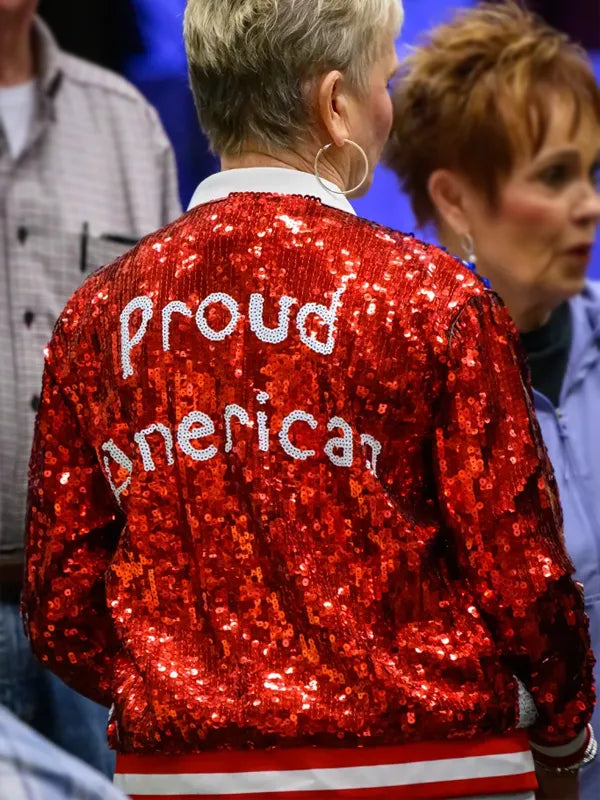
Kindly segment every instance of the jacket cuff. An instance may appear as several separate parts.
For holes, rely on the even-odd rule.
[[[589,724],[574,740],[565,745],[551,746],[543,745],[530,741],[535,762],[541,766],[551,769],[573,769],[584,762],[588,749],[593,741],[595,742],[592,728]]]

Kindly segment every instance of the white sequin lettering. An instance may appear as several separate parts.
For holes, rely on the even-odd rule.
[[[210,295],[201,303],[196,314],[196,323],[201,333],[207,338],[212,341],[222,341],[232,334],[238,323],[240,315],[237,302],[230,296],[224,293],[218,292]],[[216,331],[208,325],[205,316],[206,310],[210,305],[220,303],[226,307],[230,313],[231,317],[230,321],[227,326],[220,331]]]
[[[279,436],[282,447],[287,454],[291,457],[298,460],[306,460],[316,455],[316,451],[312,450],[301,450],[293,445],[289,437],[289,433],[292,426],[296,423],[302,421],[309,425],[312,430],[316,429],[318,425],[317,420],[311,415],[298,409],[286,416],[282,423],[282,427]]]
[[[111,488],[120,506],[120,495],[127,489],[131,482],[131,477],[133,470],[133,464],[131,460],[111,439],[102,445],[102,450],[109,455],[103,457],[103,461],[108,481]],[[121,486],[117,487],[114,482],[112,476],[109,456],[115,462],[129,473],[129,477],[124,482]]]
[[[329,308],[321,304],[313,303],[309,303],[302,307],[297,316],[297,326],[302,342],[314,351],[323,355],[329,355],[333,353],[335,346],[335,325],[338,308],[340,305],[340,299],[345,289],[341,288],[334,293],[331,304]],[[306,324],[308,317],[312,314],[318,315],[328,329],[327,342],[322,342],[314,337],[309,335],[306,328]]]
[[[263,452],[268,452],[270,445],[270,432],[267,425],[268,417],[266,413],[260,410],[257,414],[257,419],[259,438],[259,449]],[[266,404],[269,401],[270,397],[266,392],[260,392],[257,396],[257,400],[262,405]]]
[[[146,332],[148,324],[153,315],[153,302],[149,297],[143,296],[138,296],[129,303],[122,312],[120,317],[121,325],[121,351],[123,378],[126,379],[134,374],[130,356],[133,347],[141,342]],[[129,324],[131,315],[138,309],[142,310],[142,318],[140,326],[132,338],[130,334]]]
[[[161,424],[153,424],[142,431],[135,434],[134,439],[139,449],[143,462],[144,469],[147,471],[155,471],[155,465],[147,439],[148,436],[155,432],[159,432],[163,437],[165,442],[167,461],[169,465],[174,465],[173,448],[173,438],[169,429],[165,426]]]
[[[367,461],[367,468],[372,472],[375,477],[377,477],[377,461],[379,456],[382,451],[382,444],[373,437],[367,434],[363,434],[361,437],[361,442],[362,446],[369,446],[371,449],[371,459]]]
[[[162,328],[163,350],[166,352],[170,350],[170,327],[172,315],[175,313],[180,313],[187,317],[192,317],[193,315],[192,311],[181,301],[174,301],[165,306],[162,312]]]
[[[336,428],[341,428],[343,432],[343,437],[336,437],[331,439],[324,448],[325,452],[333,464],[340,467],[351,467],[353,463],[354,450],[353,439],[353,432],[351,427],[342,417],[333,417],[328,424],[328,431],[331,432]],[[341,450],[341,455],[335,452]]]
[[[203,449],[199,449],[192,445],[192,442],[215,433],[215,429],[213,421],[205,414],[201,412],[195,411],[187,415],[182,421],[178,429],[177,436],[178,443],[182,451],[196,461],[207,461],[213,458],[218,452],[216,447],[212,446]],[[194,424],[200,427],[193,428]]]
[[[278,327],[274,329],[265,327],[264,322],[264,299],[262,295],[253,293],[250,297],[249,311],[250,325],[251,329],[260,341],[272,344],[277,344],[286,340],[289,330],[289,325],[290,309],[294,302],[294,298],[287,296],[282,296],[279,301],[280,307],[278,318]]]
[[[226,406],[224,413],[226,438],[225,451],[228,453],[232,451],[233,447],[233,442],[231,428],[231,421],[232,417],[236,417],[243,425],[251,425],[248,413],[241,406],[234,404],[230,405]]]

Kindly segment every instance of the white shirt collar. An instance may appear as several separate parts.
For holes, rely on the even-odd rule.
[[[258,167],[227,170],[212,175],[199,184],[192,198],[188,210],[205,203],[223,199],[233,192],[261,192],[286,195],[299,195],[317,197],[325,205],[355,215],[354,210],[345,196],[332,193],[339,190],[337,186],[329,181],[323,180],[323,185],[311,174],[291,169]]]

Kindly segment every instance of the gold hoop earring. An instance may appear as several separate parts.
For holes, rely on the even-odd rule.
[[[461,246],[468,262],[473,264],[477,264],[477,258],[475,254],[475,248],[473,238],[468,232],[461,237]]]
[[[319,165],[322,155],[334,145],[330,143],[322,147],[316,155],[314,165],[314,173],[315,177],[321,186],[327,191],[333,194],[337,194],[347,196],[357,192],[364,185],[368,178],[370,171],[370,166],[367,155],[362,147],[352,140],[345,139],[343,143],[349,144],[356,148],[360,153],[365,163],[365,169],[364,174],[360,182],[354,187],[348,190],[334,190],[325,184],[319,173]]]

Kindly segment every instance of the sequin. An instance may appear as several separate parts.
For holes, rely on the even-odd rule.
[[[503,307],[472,271],[434,247],[328,208],[310,198],[239,194],[194,210],[91,278],[65,308],[48,350],[32,460],[24,609],[31,642],[42,661],[76,689],[114,708],[110,737],[119,751],[184,752],[217,747],[385,744],[503,732],[518,724],[518,675],[536,700],[540,742],[568,742],[592,714],[591,659],[582,599],[569,577],[572,568],[563,548],[556,491],[515,350],[515,335]]]

